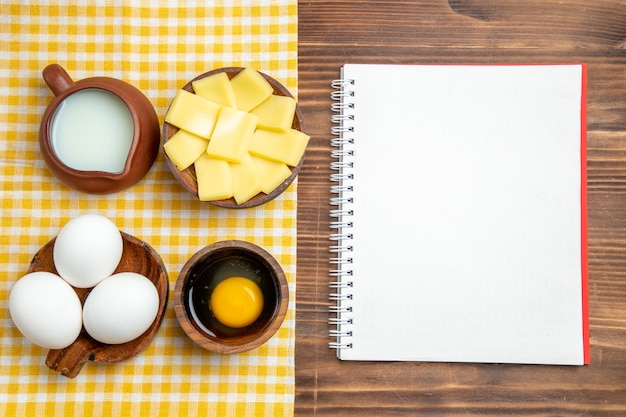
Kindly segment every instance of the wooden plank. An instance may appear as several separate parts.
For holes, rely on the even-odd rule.
[[[299,180],[299,217],[296,349],[296,416],[391,415],[447,416],[455,415],[542,416],[626,416],[626,5],[626,1],[531,0],[367,1],[313,1],[299,2],[299,101],[304,113],[305,129],[312,137]],[[331,80],[338,77],[340,66],[347,62],[390,63],[504,63],[587,62],[588,75],[589,286],[591,338],[591,365],[579,367],[429,363],[340,362],[328,347],[328,269],[330,128]]]

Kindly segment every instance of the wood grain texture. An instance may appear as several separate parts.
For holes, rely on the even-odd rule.
[[[298,277],[296,343],[296,416],[389,415],[436,416],[474,415],[499,416],[626,416],[626,1],[541,0],[347,1],[299,1],[299,100],[308,133],[312,137],[299,178],[298,227]],[[338,77],[341,64],[348,63],[517,63],[584,62],[588,64],[588,204],[591,365],[580,367],[435,363],[409,363],[341,362],[328,347],[328,270],[330,143],[330,81]]]

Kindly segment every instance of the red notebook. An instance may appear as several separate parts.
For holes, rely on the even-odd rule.
[[[579,365],[589,363],[589,344],[587,294],[586,99],[586,68],[584,64],[542,65],[348,65],[343,66],[341,79],[334,82],[334,139],[332,187],[331,298],[332,343],[340,359],[555,364]]]

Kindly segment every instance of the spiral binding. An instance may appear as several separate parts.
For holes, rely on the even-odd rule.
[[[330,226],[333,231],[330,236],[331,243],[328,250],[333,254],[330,259],[331,268],[328,274],[334,279],[328,284],[332,291],[329,298],[332,304],[329,309],[331,316],[328,323],[334,328],[328,333],[333,340],[329,343],[329,347],[335,349],[352,349],[352,294],[353,283],[352,256],[353,223],[351,219],[353,213],[354,193],[354,175],[352,171],[354,164],[354,123],[355,117],[353,113],[354,105],[351,99],[355,95],[351,88],[354,84],[354,80],[339,79],[332,81],[331,86],[336,90],[331,93],[331,97],[334,102],[331,107],[333,114],[331,120],[334,125],[331,130],[332,135],[331,144],[334,148],[331,153],[331,168],[333,172],[330,176],[332,197],[329,203],[334,207],[330,212],[331,219]]]

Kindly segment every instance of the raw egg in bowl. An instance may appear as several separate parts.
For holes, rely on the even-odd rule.
[[[189,259],[179,274],[174,291],[174,307],[177,318],[181,326],[190,339],[203,348],[213,352],[225,354],[238,353],[255,349],[270,339],[280,327],[284,320],[287,311],[289,299],[289,291],[285,274],[276,259],[263,248],[248,242],[236,240],[228,240],[214,243],[200,250]]]

